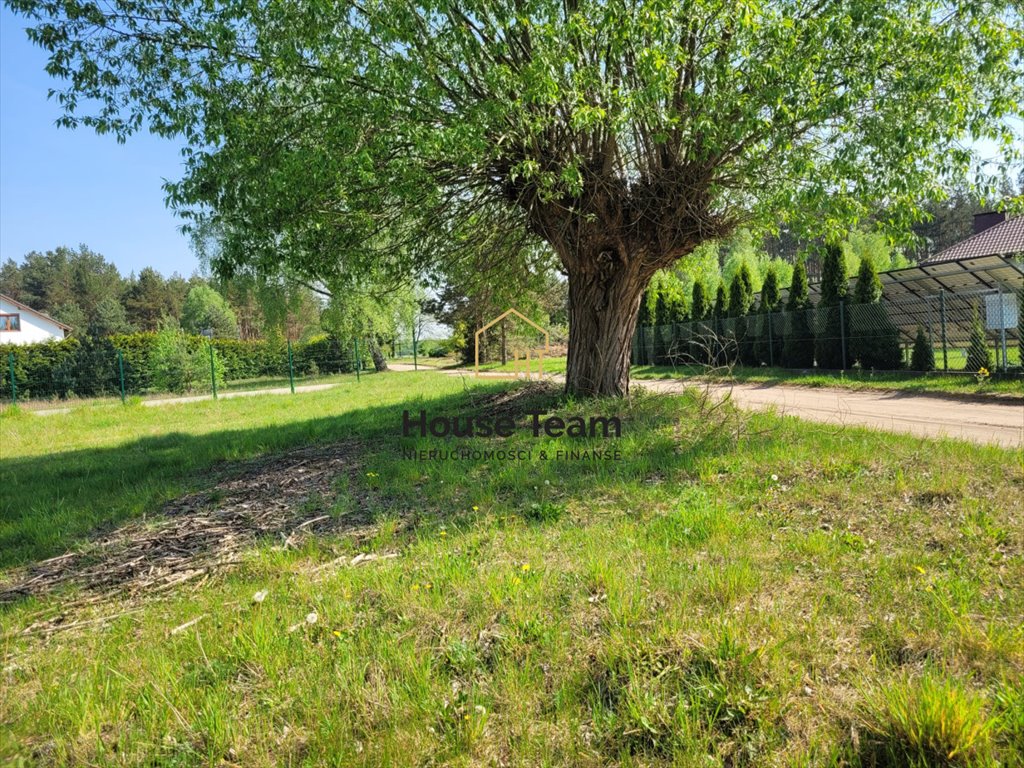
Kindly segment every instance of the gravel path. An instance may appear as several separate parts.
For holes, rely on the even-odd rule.
[[[843,426],[857,426],[912,434],[923,437],[948,437],[1011,448],[1024,448],[1024,402],[1009,399],[1006,403],[942,396],[880,390],[851,390],[839,388],[813,388],[790,385],[737,383],[732,385],[709,385],[723,396],[729,392],[738,406],[751,410],[774,409],[781,413],[813,421]],[[631,386],[662,393],[677,393],[694,383],[667,379],[650,380],[632,379]],[[473,376],[472,370],[443,370],[449,375]],[[412,366],[395,366],[392,370],[412,370]],[[551,376],[552,380],[559,381],[563,377]]]

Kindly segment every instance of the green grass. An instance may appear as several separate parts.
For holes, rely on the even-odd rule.
[[[924,376],[910,374],[862,372],[856,369],[842,373],[803,373],[776,369],[735,367],[727,375],[736,382],[788,384],[810,387],[837,387],[853,390],[890,390],[924,394],[946,394],[1024,398],[1024,379],[979,380],[976,376],[949,374],[935,374]],[[637,366],[632,369],[632,376],[639,379],[652,378],[700,377],[704,372],[702,368],[691,366]]]
[[[737,366],[727,373],[723,372],[715,375],[726,376],[738,382],[792,384],[811,387],[839,387],[847,389],[876,389],[938,394],[987,395],[1024,397],[1024,379],[986,380],[980,382],[976,376],[938,373],[926,376],[910,374],[862,372],[856,369],[843,373],[804,373],[765,368],[746,368]],[[698,378],[708,373],[705,368],[698,366],[633,366],[631,376],[636,379],[681,378]],[[566,357],[544,359],[544,373],[565,374]],[[480,366],[482,371],[509,372],[513,370],[511,362],[505,365],[492,363]]]
[[[156,510],[160,500],[213,483],[240,460],[302,444],[359,439],[358,462],[333,498],[310,498],[303,509],[368,520],[351,533],[258,543],[239,564],[197,584],[135,601],[116,598],[75,608],[67,622],[113,617],[44,638],[21,629],[58,613],[75,592],[22,601],[0,612],[0,763],[56,765],[557,765],[804,766],[1021,765],[1024,657],[1024,487],[1020,452],[802,423],[796,419],[710,408],[697,394],[578,403],[532,389],[518,407],[568,415],[619,414],[623,421],[620,461],[542,461],[540,451],[609,447],[605,439],[467,438],[460,446],[530,450],[525,461],[416,462],[402,457],[401,448],[443,448],[442,439],[396,437],[403,408],[453,415],[495,407],[481,397],[510,386],[501,382],[472,383],[428,373],[383,374],[320,393],[37,417],[22,413],[0,417],[2,444],[20,446],[0,462],[0,533],[7,568],[85,541],[100,527]],[[397,554],[353,568],[334,561],[361,552]]]

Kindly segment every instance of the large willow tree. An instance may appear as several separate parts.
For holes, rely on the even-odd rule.
[[[423,270],[468,251],[487,249],[498,266],[544,240],[558,256],[570,282],[570,343],[566,388],[578,394],[624,394],[628,387],[628,357],[641,294],[653,273],[741,225],[784,221],[807,234],[830,234],[882,205],[897,225],[915,215],[914,201],[932,195],[943,177],[978,169],[960,141],[987,137],[1009,151],[1013,140],[1006,122],[1022,104],[1020,17],[1012,2],[935,2],[931,0],[466,0],[5,0],[31,21],[30,37],[50,51],[49,72],[66,80],[57,95],[67,112],[64,121],[123,136],[143,128],[184,137],[189,148],[185,178],[170,187],[171,201],[187,215],[226,233],[219,268],[281,263],[315,280],[336,281],[366,270]]]

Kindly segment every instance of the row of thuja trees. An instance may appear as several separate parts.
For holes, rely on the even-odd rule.
[[[859,365],[862,369],[897,370],[905,366],[899,331],[881,302],[882,286],[873,261],[862,257],[851,293],[844,255],[838,247],[829,247],[823,257],[820,299],[816,305],[811,301],[805,261],[797,262],[785,300],[777,271],[771,267],[766,271],[759,298],[754,295],[752,274],[746,264],[736,271],[728,285],[720,282],[713,301],[700,281],[694,282],[690,307],[665,292],[645,297],[641,305],[634,359],[637,364],[674,365],[691,363],[710,365],[778,366],[796,369],[843,369]],[[925,371],[935,369],[932,342],[921,328],[910,367]],[[976,370],[990,362],[981,321],[974,320],[980,343],[968,362],[968,370]]]

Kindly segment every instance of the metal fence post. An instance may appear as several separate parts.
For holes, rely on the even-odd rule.
[[[294,372],[293,365],[293,359],[292,346],[289,338],[287,341],[288,364],[289,370],[289,377],[291,393],[295,394]]]
[[[769,310],[766,315],[769,357],[769,367],[774,367],[773,342],[773,333],[772,324],[773,326],[772,312]]]
[[[414,371],[418,370],[417,353],[417,342],[416,338],[415,325],[412,331],[412,347],[414,362]]]
[[[15,377],[14,358],[13,352],[8,352],[8,358],[11,390],[12,396],[12,403],[17,406],[17,389]]]
[[[215,372],[214,349],[213,345],[211,342],[209,346],[210,352],[210,366],[212,389],[213,398],[216,400],[218,398]]]
[[[839,304],[839,313],[842,357],[842,370],[845,370],[847,366],[846,339],[846,335],[844,307],[845,303],[843,299],[840,299]]]
[[[354,362],[355,366],[355,370],[357,375],[357,381],[361,380],[360,379],[360,363],[358,338],[354,338],[354,350],[355,358]]]
[[[126,396],[124,372],[123,357],[122,351],[119,349],[117,350],[120,384],[120,388],[122,404],[126,403]]]
[[[1001,287],[997,287],[998,295],[1000,335],[1000,340],[1002,351],[1003,362],[1002,367],[1004,371],[1008,368],[1008,362],[1006,336],[1006,328],[1004,302]]]
[[[939,293],[940,305],[940,323],[943,359],[943,370],[948,372],[948,358],[947,343],[946,320],[945,291],[941,289]]]

